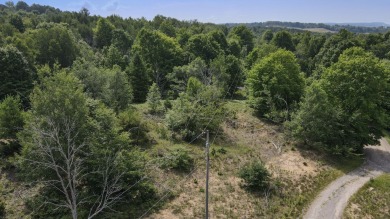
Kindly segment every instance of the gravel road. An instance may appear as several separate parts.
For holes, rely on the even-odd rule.
[[[390,144],[384,139],[380,139],[380,146],[369,146],[365,148],[366,160],[362,166],[355,170],[341,177],[334,181],[320,193],[312,203],[303,218],[306,219],[318,219],[341,218],[343,214],[344,209],[346,206],[350,197],[369,180],[378,176],[385,172],[390,172]]]

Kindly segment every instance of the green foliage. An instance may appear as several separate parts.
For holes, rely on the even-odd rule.
[[[223,115],[224,109],[223,104],[220,99],[220,93],[215,87],[202,85],[199,89],[199,84],[194,77],[193,79],[194,89],[190,88],[189,93],[181,93],[178,99],[174,100],[172,105],[172,109],[167,112],[166,117],[166,121],[170,129],[180,134],[183,139],[190,142],[194,137],[198,135],[206,129],[213,131],[217,130],[223,119]],[[191,92],[195,90],[197,92]]]
[[[104,66],[107,68],[111,68],[115,65],[120,66],[123,71],[126,67],[128,60],[127,61],[127,56],[124,56],[121,52],[119,48],[113,45],[112,45],[108,47],[104,47],[103,51],[104,57]]]
[[[21,101],[19,97],[8,96],[4,100],[0,102],[0,156],[8,156],[12,155],[20,149],[20,146],[16,138],[16,134],[22,129],[24,122],[22,114],[22,110]]]
[[[264,32],[262,36],[262,38],[265,42],[270,43],[272,40],[274,36],[273,32],[270,30],[268,30]]]
[[[133,41],[129,35],[128,33],[121,29],[116,29],[112,31],[112,41],[111,39],[112,44],[110,45],[112,45],[119,49],[122,55],[126,54],[130,49],[133,43]]]
[[[176,36],[176,32],[175,27],[171,24],[173,23],[167,20],[164,20],[160,25],[159,30],[163,33],[170,37],[174,37]]]
[[[311,75],[312,73],[315,69],[315,65],[314,58],[319,52],[325,42],[326,38],[324,36],[320,36],[312,34],[311,35],[308,31],[301,36],[300,42],[297,44],[295,53],[299,61],[302,71],[304,71],[307,75]]]
[[[21,52],[13,46],[8,46],[4,48],[0,48],[0,76],[1,80],[0,89],[0,100],[4,99],[8,95],[19,95],[24,99],[22,100],[27,100],[28,95],[32,87],[32,83],[33,77],[28,63]]]
[[[153,83],[151,87],[150,86],[149,90],[146,100],[147,98],[147,103],[149,107],[151,113],[155,113],[157,112],[159,107],[161,104],[161,95],[158,87],[156,83]]]
[[[377,143],[382,136],[382,129],[386,127],[389,117],[381,106],[386,99],[387,83],[388,76],[383,66],[380,62],[373,54],[366,52],[361,48],[355,47],[346,50],[339,58],[339,61],[330,67],[325,73],[322,78],[323,87],[329,96],[332,104],[341,108],[342,112],[342,118],[340,122],[344,125],[339,131],[342,135],[340,136],[339,143],[355,150],[360,151],[364,145],[372,145]]]
[[[272,53],[277,51],[278,49],[275,45],[271,44],[266,44],[259,47],[257,47],[252,50],[248,55],[245,60],[245,67],[249,70],[261,59],[262,59]]]
[[[127,67],[126,72],[128,75],[130,84],[133,89],[134,102],[138,103],[145,102],[146,100],[147,92],[145,92],[149,87],[149,82],[150,80],[148,72],[140,56],[136,53],[137,54],[134,54],[132,58],[129,66]]]
[[[346,50],[340,57],[339,61],[326,70],[319,82],[314,84],[309,88],[301,105],[300,109],[293,117],[292,126],[293,134],[311,145],[318,145],[325,146],[325,149],[333,153],[347,155],[351,152],[361,152],[364,146],[377,144],[379,140],[383,135],[381,130],[386,127],[389,120],[389,116],[383,107],[383,103],[386,102],[386,91],[388,88],[386,71],[380,61],[371,54],[366,52],[360,48],[355,47]]]
[[[115,28],[107,19],[103,18],[99,18],[99,19],[97,22],[96,27],[94,30],[94,42],[97,48],[102,48],[106,46],[110,46],[111,44],[113,32]]]
[[[18,1],[15,6],[15,9],[18,10],[22,10],[27,11],[29,8],[29,6],[26,2],[22,1]]]
[[[135,44],[132,49],[132,53],[138,53],[146,65],[151,71],[149,72],[151,73],[150,78],[159,86],[160,90],[164,93],[165,87],[169,85],[165,83],[165,78],[168,73],[172,72],[174,66],[178,66],[182,65],[183,59],[183,51],[180,46],[175,39],[169,37],[162,33],[158,31],[153,31],[143,28],[138,34],[136,39]]]
[[[286,126],[293,136],[309,145],[322,148],[326,150],[326,146],[338,145],[339,137],[339,131],[343,124],[340,124],[341,110],[331,103],[327,94],[318,82],[314,82],[311,86],[307,88],[303,99],[297,112],[292,115],[292,121],[287,123]]]
[[[84,89],[85,91],[91,98],[96,99],[103,99],[105,91],[107,87],[107,83],[108,79],[107,74],[106,75],[104,69],[97,67],[95,63],[87,61],[88,60],[82,59],[77,59],[72,67],[73,67],[74,74],[81,80],[84,85]]]
[[[10,22],[11,26],[12,25],[22,33],[25,31],[25,27],[23,23],[22,17],[16,14],[15,15],[11,15]]]
[[[211,76],[210,81],[216,86],[221,89],[222,93],[227,97],[233,97],[239,86],[243,85],[244,76],[244,72],[241,61],[236,57],[232,55],[226,56],[220,56],[214,60],[210,65],[210,70]]]
[[[241,48],[246,50],[247,52],[251,52],[254,46],[254,35],[252,31],[247,27],[243,25],[239,25],[232,28],[229,34],[229,37],[236,36],[237,36],[239,40],[239,44]]]
[[[359,46],[360,44],[356,38],[354,37],[353,33],[346,31],[348,30],[342,29],[338,34],[334,35],[326,40],[323,46],[315,57],[316,66],[317,65],[323,65],[328,68],[332,64],[337,62],[339,57],[343,52],[343,51],[347,49],[355,46]]]
[[[176,171],[186,172],[190,172],[194,167],[194,159],[189,155],[188,151],[187,151],[183,149],[178,149],[169,153],[166,158],[162,160],[162,168],[167,169],[172,169]]]
[[[227,40],[225,34],[220,30],[213,30],[215,31],[211,31],[209,34],[212,40],[218,43],[220,48],[226,52],[224,53],[228,53],[229,52],[229,48]]]
[[[5,218],[6,216],[5,204],[1,199],[0,202],[0,216],[1,218]]]
[[[276,122],[279,122],[288,119],[289,115],[294,108],[294,106],[299,102],[304,89],[304,80],[294,55],[292,52],[284,50],[279,50],[271,54],[260,61],[254,66],[248,74],[247,83],[249,89],[250,101],[251,106],[256,109],[261,116],[264,116]]]
[[[83,87],[80,81],[73,75],[62,71],[44,79],[41,85],[37,86],[34,90],[31,97],[31,107],[24,131],[19,136],[23,146],[19,168],[24,179],[37,181],[42,183],[39,196],[34,197],[32,201],[37,206],[41,205],[45,208],[38,213],[43,217],[62,217],[72,209],[54,208],[48,203],[68,203],[68,207],[75,205],[80,217],[87,217],[88,212],[95,209],[96,194],[102,194],[107,185],[112,185],[122,189],[118,191],[124,191],[121,200],[127,203],[135,203],[134,200],[141,199],[140,203],[149,200],[144,195],[153,198],[153,190],[148,183],[139,185],[135,187],[130,186],[142,178],[141,166],[144,162],[142,155],[129,147],[129,135],[121,132],[121,128],[114,112],[99,101],[88,99],[83,92]],[[64,196],[68,193],[72,193],[71,189],[79,194],[76,200],[70,200]],[[121,203],[113,203],[110,208],[121,209]],[[64,188],[60,182],[62,180],[68,186]],[[110,184],[104,185],[104,181]]]
[[[240,60],[234,56],[232,55],[228,55],[225,59],[225,72],[228,76],[228,80],[226,81],[227,87],[228,88],[224,90],[232,97],[235,93],[237,91],[238,87],[243,85],[244,75],[244,71]]]
[[[73,62],[76,58],[78,54],[78,49],[76,45],[76,41],[74,36],[72,32],[68,29],[67,25],[63,24],[45,23],[41,23],[36,30],[31,33],[32,41],[33,46],[36,51],[35,58],[38,63],[42,65],[47,64],[51,66],[58,62],[62,67],[67,67],[71,66]]]
[[[253,161],[249,163],[248,163],[243,167],[240,169],[239,173],[239,177],[243,179],[245,183],[244,186],[250,190],[255,191],[260,191],[268,188],[270,183],[270,176],[271,176],[269,172],[261,161]]]
[[[132,90],[131,86],[128,81],[127,76],[119,67],[120,66],[114,66],[113,70],[108,71],[109,77],[108,84],[108,88],[103,101],[109,106],[117,113],[122,110],[126,109],[131,102],[132,102],[133,96]]]
[[[190,77],[188,81],[187,86],[186,92],[189,96],[193,97],[197,97],[202,90],[203,89],[203,85],[199,80],[194,77]]]
[[[170,85],[170,89],[174,98],[178,97],[179,93],[184,92],[186,89],[188,80],[192,77],[196,78],[204,84],[209,84],[211,79],[210,78],[208,74],[208,68],[205,61],[198,57],[199,58],[197,58],[187,65],[174,67],[173,71],[167,75],[167,79]]]
[[[131,85],[128,80],[126,73],[122,71],[120,67],[115,65],[112,69],[99,68],[87,61],[82,59],[76,60],[73,67],[75,75],[83,82],[86,93],[90,95],[92,98],[101,100],[108,106],[112,108],[116,112],[126,109],[128,105],[132,102],[133,94]]]
[[[218,55],[222,53],[220,46],[216,40],[209,35],[203,34],[198,34],[190,37],[188,41],[186,47],[188,52],[189,51],[195,57],[199,57],[208,63],[213,59],[217,57]]]
[[[132,108],[129,108],[122,112],[118,115],[119,123],[120,126],[122,131],[128,133],[131,143],[135,145],[144,145],[148,142],[148,138],[147,134],[148,130],[146,125],[141,116],[139,112]]]
[[[290,51],[294,51],[295,50],[295,46],[292,40],[292,37],[290,33],[286,31],[280,31],[276,33],[272,40],[272,43],[276,46],[280,48],[285,49]]]

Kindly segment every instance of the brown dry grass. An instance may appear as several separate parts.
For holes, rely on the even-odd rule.
[[[211,157],[209,210],[211,218],[272,218],[280,213],[275,213],[284,198],[268,196],[264,192],[251,193],[242,188],[241,179],[237,177],[238,170],[247,162],[256,159],[261,159],[272,173],[273,178],[281,180],[281,184],[288,186],[294,185],[294,188],[282,189],[276,193],[293,195],[293,199],[306,189],[300,182],[308,183],[313,181],[318,173],[326,168],[316,160],[320,158],[313,153],[303,153],[291,150],[293,146],[286,140],[278,126],[264,122],[253,115],[253,111],[240,101],[234,101],[229,103],[228,107],[236,112],[234,116],[226,121],[222,126],[220,134],[215,140],[212,136],[212,146],[217,152],[220,147],[228,151],[224,154],[216,152],[216,156]],[[176,196],[165,204],[160,210],[152,214],[147,218],[204,218],[205,184],[205,168],[201,146],[191,146],[193,151],[198,155],[198,170],[181,185],[171,185]],[[291,213],[290,206],[279,208],[282,215]],[[172,177],[169,173],[165,173],[164,179]],[[299,205],[293,200],[293,205]]]

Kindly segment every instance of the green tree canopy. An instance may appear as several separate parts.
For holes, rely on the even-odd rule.
[[[144,63],[140,56],[136,53],[137,54],[134,54],[132,58],[129,66],[127,67],[126,72],[128,75],[130,84],[133,89],[134,102],[141,103],[141,102],[145,102],[146,100],[147,91],[149,87],[150,81],[149,75]]]
[[[337,153],[347,154],[351,152],[361,152],[364,146],[369,145],[377,144],[382,135],[382,129],[386,127],[389,120],[389,116],[383,106],[386,103],[388,87],[388,73],[380,61],[371,53],[365,52],[362,48],[354,47],[344,51],[336,63],[326,70],[320,79],[319,84],[314,83],[308,91],[299,111],[293,117],[293,133],[300,138],[311,144],[325,146],[327,150]]]
[[[113,111],[104,106],[101,102],[89,99],[83,92],[83,87],[80,81],[72,74],[63,71],[55,73],[52,77],[46,77],[41,84],[34,89],[31,98],[31,110],[28,115],[24,131],[19,135],[23,146],[19,167],[24,179],[37,181],[41,185],[39,195],[35,196],[31,203],[33,207],[48,208],[56,206],[54,209],[34,212],[35,217],[63,217],[82,218],[90,218],[96,215],[104,213],[104,209],[116,209],[121,204],[116,201],[103,205],[95,205],[96,201],[103,200],[121,200],[130,203],[142,197],[145,192],[149,193],[150,197],[154,196],[152,189],[148,184],[138,185],[137,188],[130,186],[141,179],[143,173],[139,172],[142,167],[135,163],[142,159],[142,155],[130,149],[128,135],[120,133],[121,129]]]
[[[22,108],[21,101],[19,97],[7,96],[4,100],[0,102],[0,138],[11,142],[7,143],[13,148],[7,151],[3,149],[1,150],[3,142],[0,142],[0,157],[3,153],[5,155],[12,154],[15,150],[19,148],[19,145],[13,144],[12,145],[12,141],[16,141],[17,137],[17,133],[22,130],[24,124],[24,120],[22,114]]]
[[[388,77],[384,68],[380,61],[371,53],[366,52],[361,48],[354,47],[346,50],[339,58],[339,61],[330,67],[325,73],[322,80],[325,91],[329,94],[333,104],[340,106],[343,111],[343,122],[345,126],[344,134],[342,143],[346,145],[355,147],[360,150],[364,145],[376,144],[382,135],[381,130],[387,125],[388,117],[385,113],[384,109],[380,107],[387,97],[384,95],[388,85],[386,80]]]
[[[42,65],[47,64],[52,66],[57,62],[63,67],[67,67],[71,66],[78,54],[78,50],[75,38],[72,33],[65,24],[43,23],[38,26],[36,30],[32,32],[32,36],[33,46],[36,50],[36,54],[35,58],[38,63]]]
[[[230,36],[228,37],[234,36],[238,36],[240,46],[242,47],[240,48],[246,48],[247,53],[248,52],[252,51],[252,50],[254,46],[254,35],[252,31],[247,27],[243,25],[239,25],[232,28],[229,34]]]
[[[10,20],[10,24],[11,24],[22,33],[25,31],[25,27],[23,22],[22,17],[16,14],[12,14],[14,15],[11,15]]]
[[[280,31],[276,33],[272,40],[272,43],[276,46],[280,48],[285,49],[291,51],[295,51],[295,46],[293,42],[292,37],[290,33],[286,31]]]
[[[10,46],[0,48],[0,76],[1,80],[0,87],[0,100],[4,99],[8,95],[20,95],[24,101],[27,101],[29,93],[32,87],[33,76],[28,63],[21,52],[17,48]]]
[[[108,20],[104,18],[100,18],[97,22],[96,28],[94,30],[94,41],[97,48],[104,48],[102,47],[107,46],[111,45],[112,38],[113,36],[113,32],[115,28]]]
[[[151,79],[158,85],[163,93],[167,85],[166,83],[166,75],[171,72],[174,66],[179,66],[183,64],[183,51],[178,43],[173,39],[158,31],[152,31],[144,28],[138,33],[132,53],[138,53],[146,65],[151,71]]]
[[[0,103],[0,159],[4,159],[8,157],[13,156],[17,153],[19,153],[21,147],[17,138],[16,137],[18,132],[22,130],[24,122],[22,114],[20,99],[9,96]]]
[[[224,107],[221,101],[221,94],[215,86],[205,86],[200,81],[193,77],[188,81],[188,88],[186,92],[181,93],[177,99],[173,103],[172,109],[168,111],[165,118],[170,129],[179,134],[181,138],[187,141],[191,141],[195,137],[207,129],[211,131],[216,131],[223,120],[224,111]]]
[[[171,95],[172,94],[171,96],[175,98],[178,97],[179,93],[184,92],[185,92],[187,85],[188,80],[189,80],[191,76],[196,78],[204,84],[210,84],[211,82],[211,78],[209,74],[209,70],[205,61],[198,57],[199,58],[197,58],[187,65],[174,67],[173,71],[167,75],[167,79],[169,80]]]
[[[323,65],[328,68],[332,64],[337,62],[339,57],[343,52],[345,50],[352,47],[361,45],[360,44],[360,43],[354,36],[354,34],[344,29],[341,29],[338,34],[332,36],[326,40],[323,46],[315,57],[315,61],[317,66],[319,65]]]
[[[121,29],[116,29],[112,31],[112,37],[111,41],[113,46],[114,46],[120,50],[122,55],[124,55],[128,53],[133,43],[133,41],[129,35],[128,33]]]
[[[249,96],[251,105],[263,116],[267,117],[275,121],[279,121],[284,118],[286,119],[293,108],[299,102],[304,90],[304,80],[302,75],[301,75],[299,66],[293,53],[282,49],[280,49],[261,60],[252,68],[248,74],[247,83],[250,94]]]
[[[187,43],[186,48],[190,53],[194,55],[194,57],[199,57],[201,58],[208,63],[213,59],[217,57],[222,51],[217,41],[213,40],[215,39],[209,36],[211,35],[202,34],[198,34],[190,37]]]

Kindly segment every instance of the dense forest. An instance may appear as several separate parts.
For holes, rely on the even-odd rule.
[[[34,218],[136,218],[146,216],[168,201],[160,191],[159,182],[153,181],[153,168],[184,176],[193,172],[196,167],[196,158],[184,148],[191,144],[204,145],[204,131],[209,130],[212,138],[224,134],[220,126],[235,117],[235,110],[228,104],[235,100],[252,109],[256,117],[280,129],[294,143],[347,160],[361,153],[364,146],[376,144],[390,124],[390,31],[381,29],[375,33],[358,33],[323,25],[338,32],[325,34],[294,30],[281,26],[277,29],[262,25],[221,25],[191,21],[183,21],[159,15],[151,20],[124,18],[114,15],[103,17],[92,15],[84,8],[77,12],[62,11],[52,7],[20,2],[0,5],[0,152],[2,173],[10,173],[14,182],[37,191],[24,202],[24,214]],[[242,168],[238,174],[244,181],[249,193],[271,187],[271,175],[261,162],[254,162]],[[154,148],[163,141],[184,147],[161,150]],[[0,215],[7,215],[6,203],[0,200]],[[221,147],[211,153],[223,155],[227,150]],[[358,32],[374,32],[369,28],[360,28]]]

